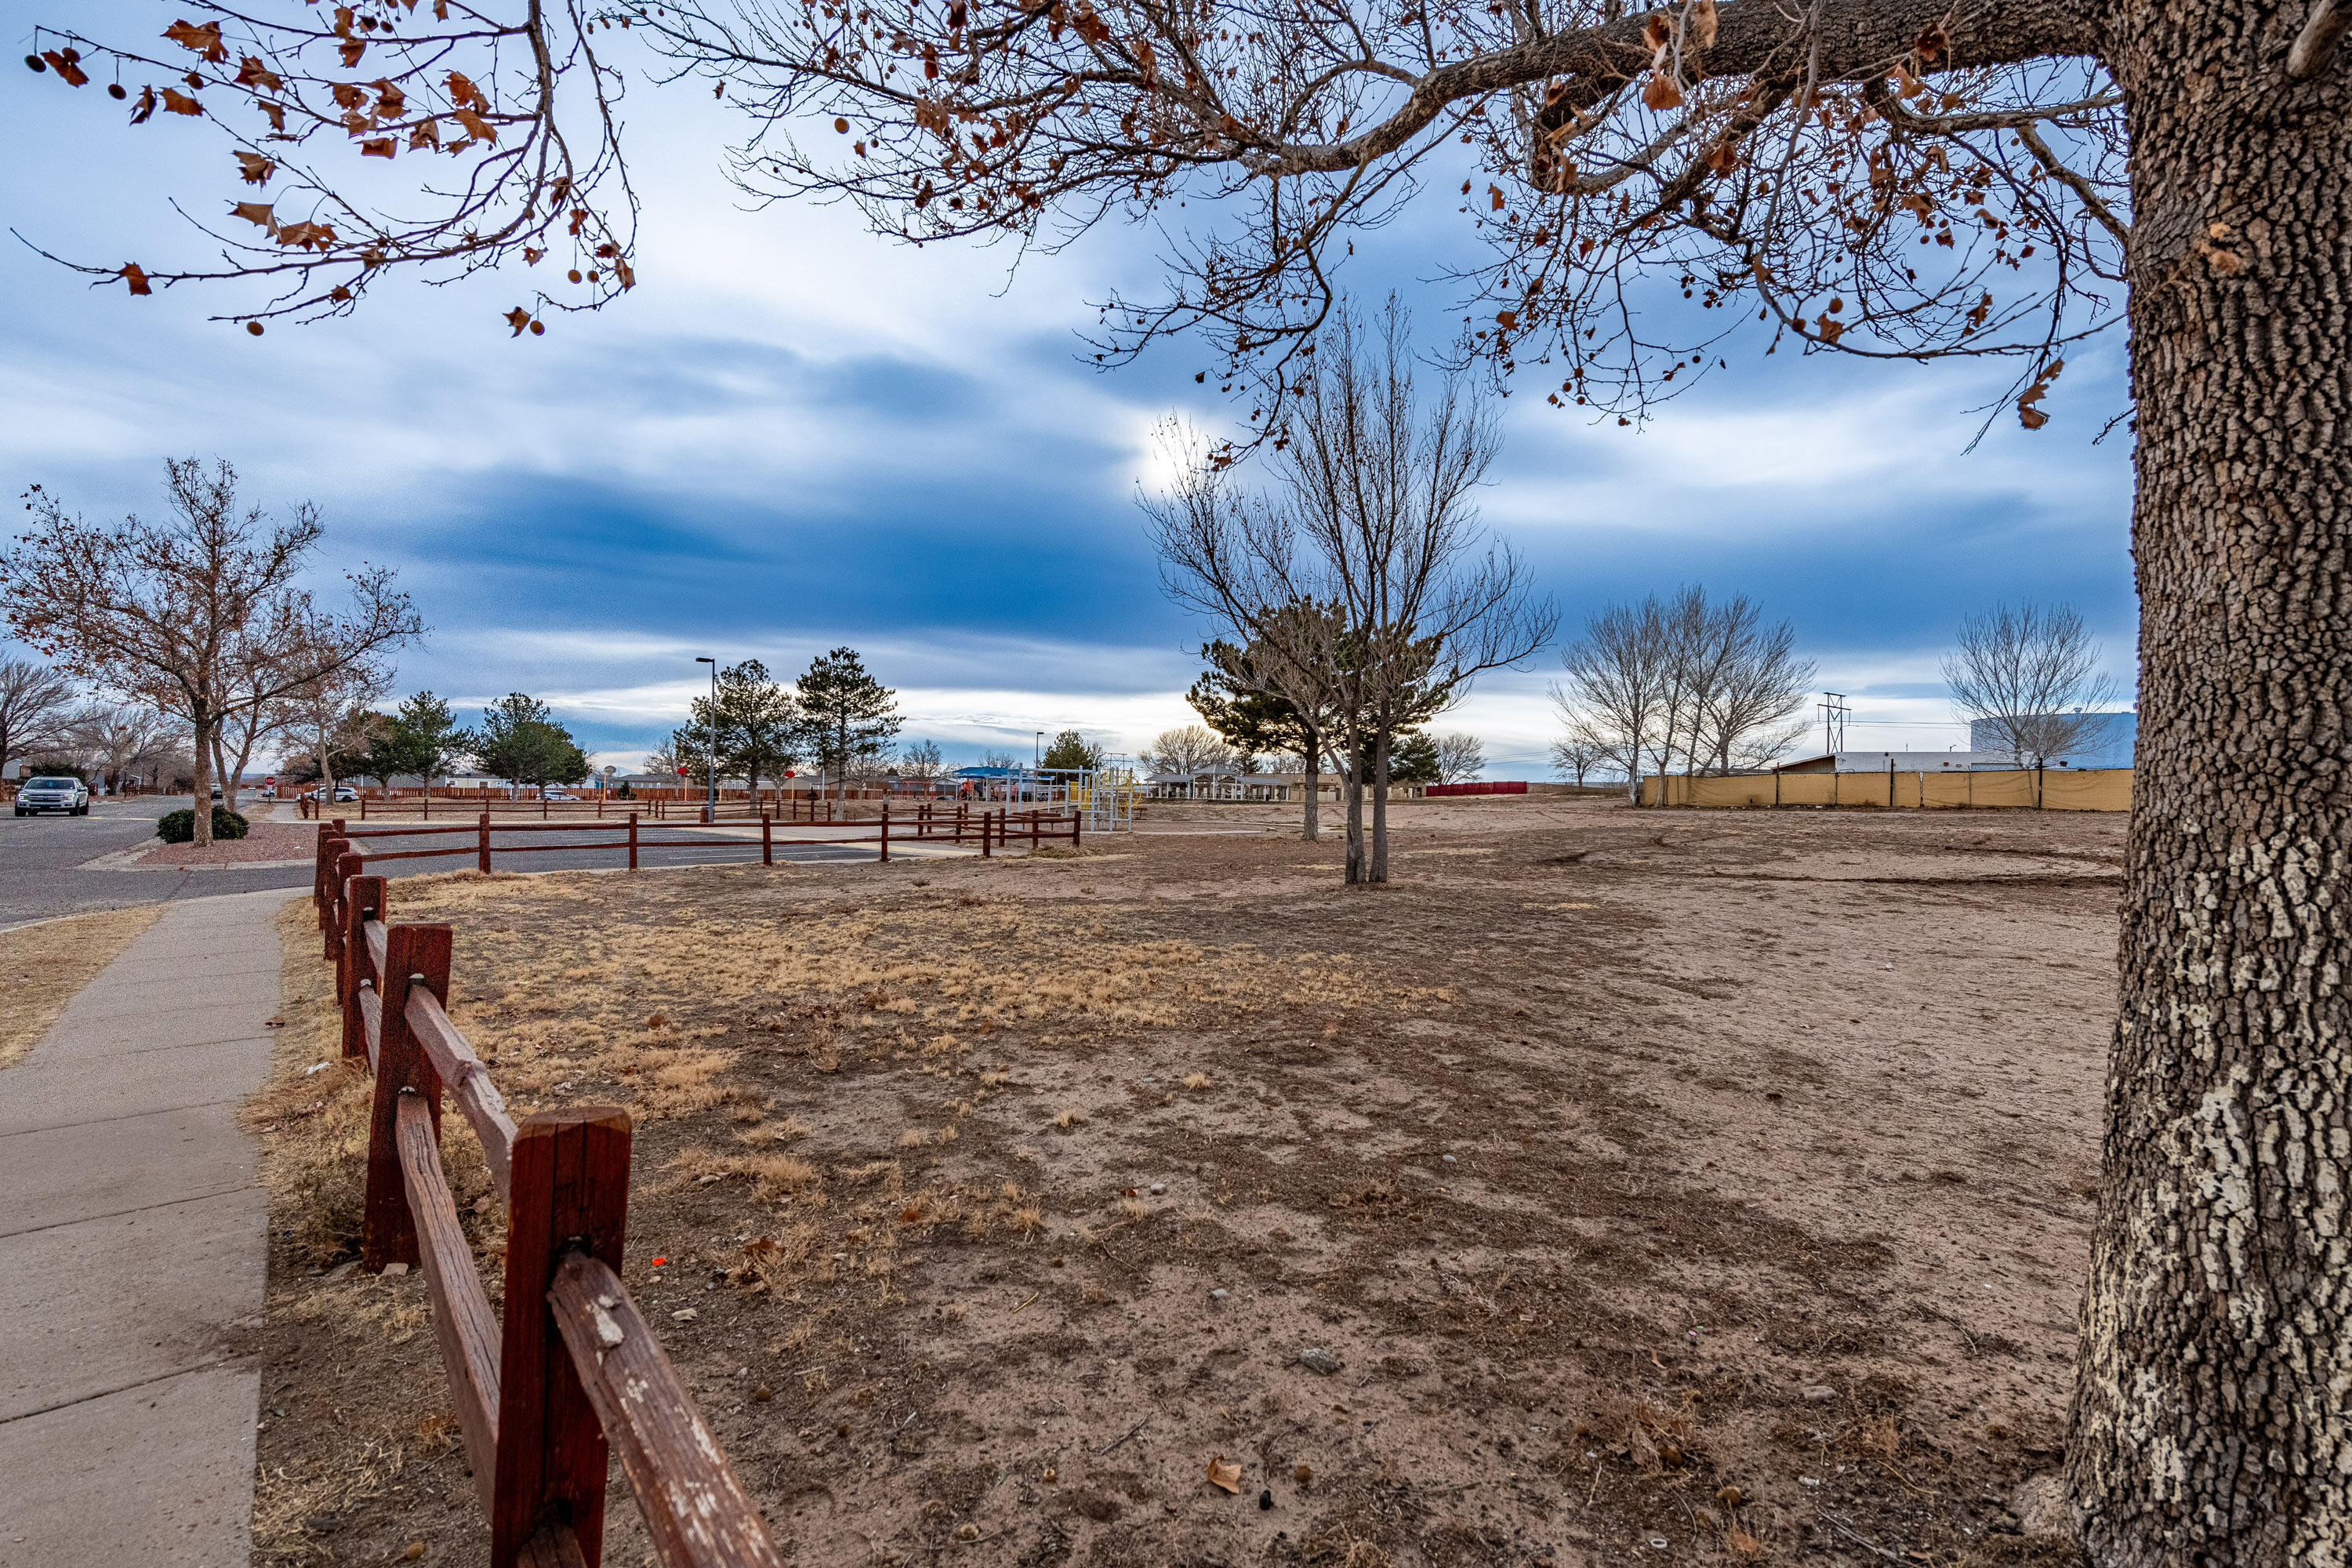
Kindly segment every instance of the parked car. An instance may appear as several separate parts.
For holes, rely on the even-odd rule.
[[[58,812],[71,816],[88,816],[90,792],[82,781],[70,776],[39,776],[26,781],[20,788],[15,799],[15,815],[20,817],[39,813]]]
[[[543,800],[551,802],[577,802],[583,797],[560,790],[543,790],[541,796]]]
[[[356,802],[359,798],[358,790],[352,786],[339,784],[333,788],[332,798],[335,802]],[[321,801],[324,792],[323,787],[305,793],[301,798],[314,802]]]

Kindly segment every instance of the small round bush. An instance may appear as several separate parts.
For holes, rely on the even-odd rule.
[[[167,844],[191,843],[194,838],[194,812],[188,808],[168,813],[157,821],[156,835]],[[222,806],[212,807],[212,836],[216,840],[235,840],[247,837],[248,825],[245,817]]]

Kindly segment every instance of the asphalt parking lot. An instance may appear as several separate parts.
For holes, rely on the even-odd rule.
[[[276,889],[302,889],[311,885],[309,865],[208,868],[135,868],[120,865],[119,857],[152,839],[155,819],[189,804],[185,797],[141,797],[123,801],[94,801],[88,817],[0,816],[0,931],[33,921],[142,904]],[[731,837],[722,831],[709,833],[708,846],[644,850],[639,864],[647,868],[755,862],[761,854],[758,839]],[[548,870],[608,868],[625,863],[618,846],[548,851],[497,861],[499,869]],[[465,868],[475,861],[474,841],[454,837],[447,856],[383,863],[376,868],[389,877],[421,875]],[[775,858],[806,863],[856,862],[873,858],[872,846],[779,846]],[[548,842],[544,834],[508,834],[492,831],[493,851]],[[663,837],[706,837],[688,825],[666,823],[646,829]],[[424,847],[411,839],[397,847]]]

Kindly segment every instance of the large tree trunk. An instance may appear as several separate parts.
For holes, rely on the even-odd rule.
[[[1318,731],[1308,729],[1304,731],[1307,742],[1304,751],[1306,797],[1304,805],[1302,839],[1312,843],[1319,840],[1319,792],[1321,736]]]
[[[2116,10],[2107,57],[2127,99],[2133,133],[2133,374],[2139,426],[2135,542],[2142,608],[2140,723],[2100,1208],[2084,1312],[2067,1480],[2092,1560],[2103,1568],[2163,1564],[2337,1564],[2352,1561],[2352,813],[2346,707],[2352,636],[2352,56],[2296,85],[2281,69],[2306,7],[2172,4]]]
[[[207,847],[212,842],[210,794],[214,742],[218,721],[199,704],[191,716],[193,734],[192,784],[192,818],[193,844]]]
[[[1363,788],[1358,738],[1352,732],[1343,738],[1348,749],[1342,775],[1345,812],[1347,857],[1344,882],[1351,887],[1366,880],[1366,857]]]

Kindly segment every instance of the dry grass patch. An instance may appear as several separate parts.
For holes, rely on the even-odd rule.
[[[68,1001],[161,916],[163,905],[158,904],[61,918],[0,933],[0,1068],[12,1064],[32,1047],[57,1019]]]
[[[1727,850],[1613,808],[1545,809],[1543,837],[1440,858],[1377,896],[1276,876],[1300,848],[1277,839],[1134,837],[1125,864],[882,867],[401,881],[394,918],[457,923],[456,1009],[512,1101],[627,1103],[638,1117],[625,1278],[793,1561],[948,1563],[967,1541],[989,1562],[1443,1564],[1633,1560],[1662,1536],[1677,1562],[1810,1561],[1849,1550],[1824,1515],[1907,1562],[1979,1563],[2009,1487],[2051,1464],[2064,1410],[2065,1321],[2090,1210],[2074,1188],[2092,1172],[2114,926],[2099,889],[1951,889],[1954,823],[1771,818]],[[373,1385],[437,1384],[406,1298],[314,1285],[312,1376],[363,1367]],[[422,1520],[463,1513],[463,1479],[440,1468],[352,1505],[383,1528],[339,1561],[394,1558]],[[1795,894],[1737,874],[1797,858],[1884,867],[1890,879]],[[1999,829],[2095,847],[2101,824]],[[1244,1467],[1238,1498],[1202,1479],[1213,1453]],[[2042,971],[1988,958],[2021,947],[2065,958]],[[1924,859],[1944,879],[1927,894],[1893,878]],[[1494,840],[1432,835],[1406,848],[1486,848]],[[369,1436],[416,1443],[421,1412]],[[1924,1181],[1923,1147],[1967,1182]],[[317,1424],[321,1456],[358,1451]]]

